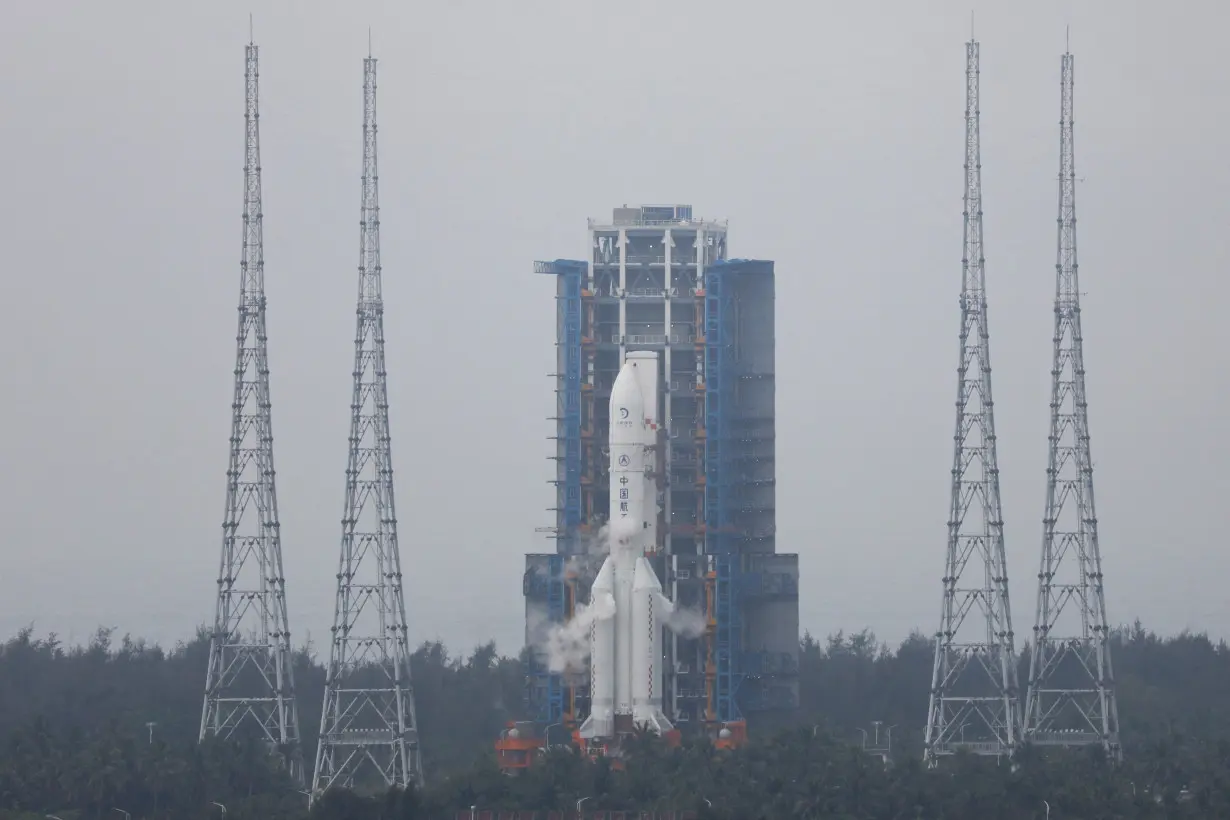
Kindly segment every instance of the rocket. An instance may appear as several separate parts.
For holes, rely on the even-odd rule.
[[[591,608],[598,614],[591,624],[591,712],[579,731],[582,738],[613,737],[618,731],[630,731],[633,726],[644,726],[661,735],[673,728],[662,710],[662,629],[674,607],[663,594],[661,584],[645,554],[656,542],[658,502],[654,468],[657,427],[658,360],[656,351],[629,352],[611,390],[609,443],[610,507],[609,533],[610,549],[591,588]]]

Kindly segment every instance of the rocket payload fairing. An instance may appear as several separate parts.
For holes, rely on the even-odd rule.
[[[662,710],[662,627],[674,608],[644,553],[656,543],[658,505],[654,468],[657,433],[658,360],[656,352],[629,352],[613,385],[610,400],[609,458],[610,462],[610,549],[592,586],[590,607],[599,615],[591,624],[591,713],[578,732],[584,738],[609,737],[642,725],[661,735],[673,728]]]

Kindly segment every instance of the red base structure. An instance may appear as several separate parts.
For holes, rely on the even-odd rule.
[[[499,768],[509,775],[530,768],[547,749],[547,741],[537,724],[529,721],[519,722],[510,722],[494,744]],[[614,769],[619,770],[623,768],[623,754],[619,739],[585,740],[575,728],[571,735],[572,745],[592,760],[605,757],[610,760]],[[716,731],[711,731],[711,740],[717,750],[728,750],[737,748],[747,743],[747,726],[743,720],[718,725]],[[682,741],[681,731],[672,729],[661,736],[669,748],[678,748]],[[627,733],[619,737],[628,737]]]
[[[508,811],[482,810],[477,808],[473,810],[459,810],[454,815],[454,820],[695,820],[698,814],[694,811],[640,812],[589,810],[580,812],[574,811]]]

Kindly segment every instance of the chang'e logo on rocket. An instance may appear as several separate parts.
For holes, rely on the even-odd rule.
[[[619,466],[627,467],[630,463],[630,457],[626,454],[621,454],[618,459]]]
[[[619,407],[618,409],[620,421],[626,421],[629,417],[630,413],[627,407]]]

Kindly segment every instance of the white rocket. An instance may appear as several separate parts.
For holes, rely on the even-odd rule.
[[[645,726],[661,735],[673,728],[662,711],[662,628],[673,609],[645,553],[656,541],[657,517],[657,488],[654,476],[654,449],[657,438],[658,353],[639,351],[628,353],[611,391],[609,444],[610,474],[610,550],[591,588],[591,607],[598,615],[591,625],[591,713],[578,732],[584,738],[612,737],[618,730],[629,731],[635,726]]]

